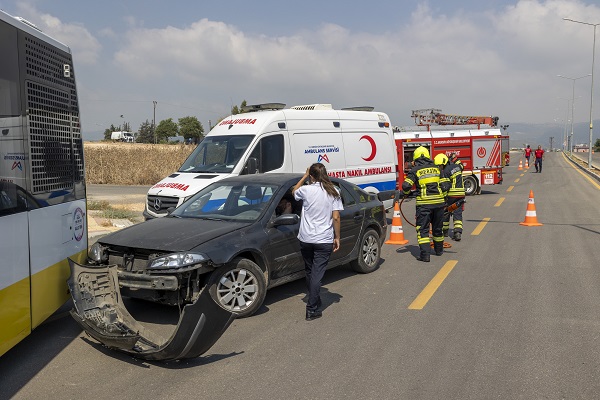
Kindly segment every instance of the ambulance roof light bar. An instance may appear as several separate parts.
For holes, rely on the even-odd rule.
[[[264,104],[247,105],[242,107],[241,110],[243,112],[264,111],[267,110],[279,110],[284,109],[286,105],[283,103],[262,103]]]
[[[353,111],[363,111],[370,112],[374,110],[374,107],[368,106],[359,106],[355,107],[352,107],[342,108],[342,110]]]

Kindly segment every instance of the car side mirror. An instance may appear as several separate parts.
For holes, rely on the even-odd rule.
[[[300,220],[300,217],[296,214],[284,214],[277,217],[272,221],[270,225],[271,227],[275,227],[281,225],[293,225],[297,224]]]
[[[256,174],[258,171],[258,162],[257,158],[251,157],[248,159],[247,168],[247,174]]]

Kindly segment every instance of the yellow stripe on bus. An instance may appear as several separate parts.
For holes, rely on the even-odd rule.
[[[0,307],[0,356],[7,352],[11,348],[31,333],[30,304],[29,305],[30,293],[30,281],[28,277],[0,290],[0,303],[3,307]]]
[[[69,294],[66,282],[70,275],[68,260],[66,259],[35,274],[31,278],[31,288],[32,292],[31,299],[31,319],[33,328],[37,327],[69,299]],[[84,263],[86,259],[87,250],[84,250],[71,256],[73,260],[80,263]]]

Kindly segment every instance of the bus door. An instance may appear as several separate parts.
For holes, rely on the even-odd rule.
[[[0,233],[0,354],[4,353],[31,332],[30,276],[29,229],[27,206],[27,193],[22,186],[25,182],[26,169],[24,139],[20,124],[20,117],[6,117],[0,119],[0,223],[2,227]]]

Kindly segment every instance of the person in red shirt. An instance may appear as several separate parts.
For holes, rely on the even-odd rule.
[[[527,146],[524,152],[525,157],[527,161],[527,164],[530,165],[529,163],[531,154],[532,152],[532,148],[531,150],[530,145],[527,145]]]
[[[535,155],[535,166],[536,172],[542,173],[542,162],[544,158],[544,151],[541,146],[540,144],[537,149],[536,149],[534,153]]]

